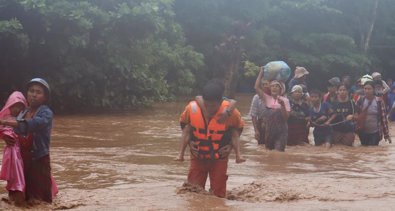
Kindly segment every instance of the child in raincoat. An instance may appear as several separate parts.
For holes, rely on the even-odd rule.
[[[17,134],[15,134],[13,128],[5,126],[0,126],[0,139],[4,139],[7,143],[6,148],[5,146],[2,162],[0,177],[1,180],[6,180],[7,184],[6,188],[9,193],[9,197],[11,201],[15,201],[17,203],[23,203],[25,196],[25,182],[23,166],[23,161],[20,150],[20,145]],[[15,118],[27,105],[26,99],[21,92],[14,91],[9,97],[5,105],[0,112],[0,119],[8,119]]]

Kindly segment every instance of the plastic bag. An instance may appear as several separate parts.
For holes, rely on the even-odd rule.
[[[291,71],[289,66],[283,61],[274,61],[267,63],[264,67],[264,78],[269,81],[276,80],[283,82],[286,82],[289,78],[291,74]]]

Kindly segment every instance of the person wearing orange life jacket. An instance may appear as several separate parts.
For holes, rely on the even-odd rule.
[[[183,140],[187,139],[191,150],[191,156],[190,167],[188,175],[188,183],[204,188],[208,175],[210,178],[210,188],[214,195],[221,197],[226,197],[226,189],[228,157],[231,150],[234,146],[236,154],[236,163],[240,163],[245,161],[240,154],[239,137],[243,128],[243,122],[237,109],[229,112],[229,118],[223,123],[219,123],[218,118],[223,111],[228,108],[229,102],[222,99],[222,95],[224,90],[223,85],[219,83],[209,82],[203,90],[204,109],[201,109],[196,101],[193,101],[188,104],[181,116],[180,121],[183,132]],[[185,150],[186,146],[185,142],[181,141],[180,155],[178,160],[183,161],[183,155],[182,150]]]

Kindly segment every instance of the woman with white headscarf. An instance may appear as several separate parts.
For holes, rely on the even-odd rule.
[[[291,110],[290,115],[288,121],[288,128],[289,126],[288,135],[288,140],[287,145],[303,145],[309,143],[308,136],[309,130],[308,123],[309,111],[309,107],[307,103],[303,99],[303,88],[299,85],[295,85],[292,89],[290,95],[290,102]]]

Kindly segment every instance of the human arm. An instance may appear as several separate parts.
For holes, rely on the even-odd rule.
[[[240,141],[239,136],[240,138],[240,132],[238,130],[234,129],[232,129],[232,145],[235,151],[236,157],[236,163],[242,163],[246,161],[241,155],[240,148]]]
[[[15,119],[0,119],[0,140],[2,140],[7,144],[5,145],[10,146],[14,145],[17,138],[17,136],[14,131],[12,127],[10,127],[10,124],[16,124],[16,123]]]
[[[195,100],[200,108],[205,115],[206,112],[204,104],[204,100],[202,96],[200,95],[199,95],[195,97]]]
[[[328,121],[325,121],[324,125],[325,125],[329,126],[333,120],[337,117],[337,113],[334,113],[331,115],[330,116],[327,120]]]
[[[391,89],[388,85],[383,79],[382,81],[383,90],[383,94],[384,94],[388,93]]]
[[[259,140],[260,135],[259,132],[258,124],[259,108],[259,103],[260,99],[258,95],[255,95],[252,100],[251,104],[250,113],[254,129],[255,135],[255,139],[258,140]]]
[[[326,103],[323,103],[322,105],[323,107],[324,105],[325,115],[323,115],[320,119],[322,118],[324,122],[324,125],[329,126],[331,122],[334,119],[331,119],[335,113],[333,108],[330,104]],[[336,116],[333,117],[336,118]]]
[[[5,126],[13,127],[14,128],[18,127],[19,123],[14,119],[1,119],[0,121],[0,125]]]
[[[358,116],[360,108],[358,107],[354,101],[354,100],[349,101],[351,102],[352,110],[353,113],[348,115],[346,118],[346,120],[350,121],[354,121],[358,119]]]
[[[335,104],[332,110],[332,108],[327,108],[328,118],[325,122],[324,125],[329,126],[332,122],[338,115],[337,111],[336,113],[335,111],[339,105],[340,104]]]
[[[53,114],[53,112],[46,106],[44,106],[39,108],[39,109],[34,116],[30,119],[20,119],[18,116],[17,120],[11,120],[8,122],[8,126],[14,127],[16,132],[19,134],[26,134],[36,132],[48,127],[52,124]]]
[[[392,143],[391,137],[390,136],[389,125],[388,120],[386,114],[386,107],[384,101],[381,99],[380,99],[376,102],[378,102],[378,108],[380,115],[381,126],[382,128],[385,141],[389,141],[387,142]]]
[[[190,139],[191,126],[189,125],[187,125],[183,128],[182,133],[182,134],[179,145],[179,153],[177,157],[176,156],[175,161],[184,161],[184,156],[186,148]]]
[[[241,134],[244,126],[244,122],[241,118],[241,116],[240,112],[236,109],[232,112],[232,114],[229,118],[225,124],[226,124],[231,133],[230,136],[231,134],[230,144],[228,144],[224,146],[219,149],[219,154],[221,158],[227,158],[229,155],[233,147],[235,147],[236,157],[236,161],[237,163],[244,162],[242,157],[240,155],[239,137]]]
[[[284,98],[285,99],[279,98],[278,97],[278,102],[281,106],[281,112],[283,116],[283,118],[287,121],[289,117],[290,113],[290,106],[289,101]]]
[[[261,69],[256,80],[254,87],[257,94],[262,98],[264,97],[264,91],[261,87],[261,83],[262,79],[264,76],[264,69],[262,66]]]
[[[8,136],[2,136],[1,138],[0,136],[0,140],[3,140],[6,144],[8,146],[13,146],[15,143],[15,139],[12,138]]]

